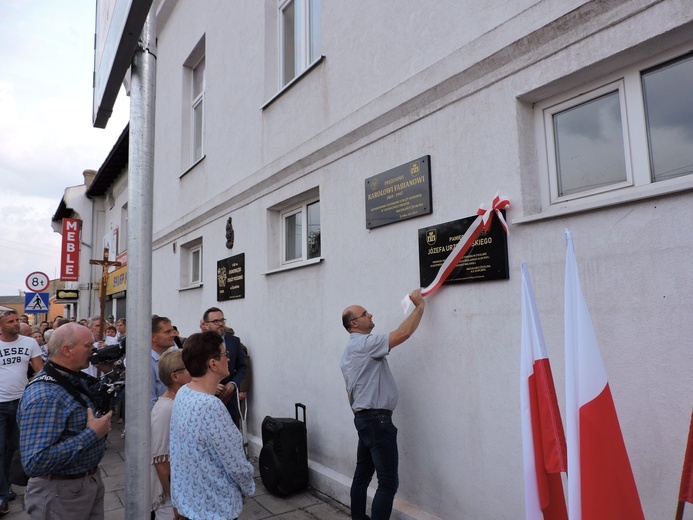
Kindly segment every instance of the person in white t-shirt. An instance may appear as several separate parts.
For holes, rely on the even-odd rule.
[[[0,313],[0,330],[2,334],[0,338],[0,516],[9,512],[8,502],[16,497],[10,486],[8,478],[9,465],[19,443],[19,432],[16,417],[19,401],[28,382],[27,372],[30,363],[36,374],[43,368],[43,362],[39,345],[33,338],[19,335],[20,327],[19,316],[15,310],[8,310]]]

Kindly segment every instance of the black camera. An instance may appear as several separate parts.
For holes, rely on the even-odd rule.
[[[101,364],[112,364],[124,357],[126,349],[124,338],[121,343],[106,346],[102,348],[94,348],[91,356],[89,359],[90,364],[94,365]]]
[[[125,338],[120,343],[104,347],[100,349],[95,349],[88,361],[93,365],[101,365],[101,370],[107,365],[111,370],[103,374],[90,389],[98,409],[98,415],[103,415],[109,412],[110,408],[119,403],[124,396],[125,382],[125,365],[124,360],[126,349]]]

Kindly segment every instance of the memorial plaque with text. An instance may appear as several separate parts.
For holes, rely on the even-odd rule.
[[[245,297],[245,254],[243,253],[221,260],[217,262],[217,301],[224,301],[236,299],[240,299]]]
[[[498,218],[494,217],[488,233],[480,235],[463,258],[459,262],[444,284],[454,284],[484,281],[509,279],[507,235]],[[419,248],[420,281],[421,287],[427,287],[435,278],[440,268],[474,220],[476,216],[466,218],[420,229],[418,234]]]
[[[432,213],[431,181],[430,176],[430,156],[427,155],[413,161],[366,179],[365,184],[366,228],[370,229],[415,217]]]

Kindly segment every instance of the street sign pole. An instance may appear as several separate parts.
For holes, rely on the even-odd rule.
[[[152,269],[152,239],[154,143],[154,125],[156,66],[156,14],[152,7],[146,20],[132,65],[131,75],[128,201],[129,213],[128,244],[128,294],[126,308],[128,323],[128,344],[137,348],[128,348],[126,412],[127,433],[125,447],[126,466],[125,511],[126,518],[144,519],[149,517],[151,506],[150,488],[151,404],[150,398],[151,362]]]
[[[32,294],[25,294],[25,314],[48,314],[49,304],[49,293],[42,292],[49,288],[50,281],[49,276],[42,272],[36,271],[29,274],[26,279],[25,284],[27,288]]]

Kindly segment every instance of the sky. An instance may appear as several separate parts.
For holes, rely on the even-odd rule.
[[[0,0],[0,133],[0,220],[3,224],[0,241],[0,296],[11,296],[25,290],[25,280],[31,272],[42,271],[52,280],[60,275],[60,235],[52,230],[51,222],[66,188],[83,184],[82,172],[86,169],[99,169],[128,121],[129,101],[122,87],[106,129],[93,128],[92,123],[92,83],[96,0]]]

